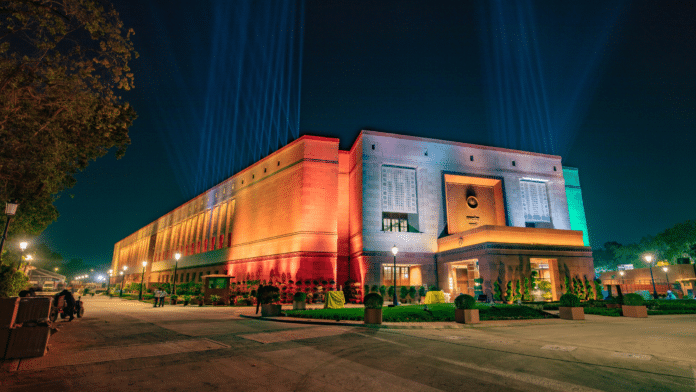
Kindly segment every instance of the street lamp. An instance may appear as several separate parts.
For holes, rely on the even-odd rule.
[[[176,285],[177,275],[178,261],[181,257],[181,254],[177,252],[174,256],[176,261],[175,264],[174,275],[173,279],[173,283],[172,294],[175,295],[176,293]]]
[[[107,285],[107,290],[106,292],[108,296],[110,294],[109,289],[110,291],[110,286],[111,278],[113,273],[113,269],[108,270],[108,272],[109,277]]]
[[[9,226],[11,219],[16,213],[19,204],[15,201],[16,202],[6,202],[6,206],[5,213],[7,217],[6,223],[3,234],[2,238],[0,240],[0,257],[1,257]]]
[[[397,300],[397,295],[396,290],[397,292],[396,277],[396,256],[398,252],[398,248],[394,245],[391,250],[393,254],[393,280],[394,284],[393,297],[393,302],[392,306],[398,306],[399,304]]]
[[[145,270],[147,265],[147,261],[143,261],[142,263],[143,269],[142,268],[141,284],[140,289],[139,300],[142,301],[143,297],[143,290],[144,278]]]
[[[650,270],[652,283],[653,287],[653,291],[654,299],[657,299],[657,295],[655,283],[652,268],[652,264],[650,264],[651,262],[653,258],[653,256],[649,254],[648,254],[644,256],[644,257],[647,263],[648,263],[651,265],[649,266]]]
[[[19,269],[24,260],[24,252],[28,246],[28,242],[23,241],[19,243],[20,250],[21,252],[18,266],[17,268]],[[26,272],[26,267],[25,269],[25,274]]]
[[[128,268],[127,266],[123,266],[123,271],[120,271],[119,274],[120,275],[122,276],[121,289],[119,295],[119,297],[122,297],[123,289],[125,278],[124,274],[125,272]]]
[[[24,257],[25,262],[25,266],[24,271],[25,275],[27,274],[27,270],[28,268],[29,262],[33,259],[31,255],[26,255],[28,256]]]
[[[667,283],[667,290],[669,291],[671,290],[668,276],[667,271],[668,273],[668,267],[664,266],[663,269],[664,273],[665,272]]]

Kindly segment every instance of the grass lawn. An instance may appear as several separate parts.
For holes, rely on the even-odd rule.
[[[454,304],[437,304],[428,306],[429,312],[423,311],[423,305],[407,305],[396,307],[383,307],[383,322],[418,322],[441,321],[454,321]],[[479,315],[481,320],[539,319],[548,318],[553,318],[554,316],[541,311],[524,306],[506,305],[487,306],[483,305],[479,309]],[[287,316],[294,317],[335,320],[353,320],[362,321],[364,317],[364,308],[345,308],[343,309],[289,310],[284,312]]]

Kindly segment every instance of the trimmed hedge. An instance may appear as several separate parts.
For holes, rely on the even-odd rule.
[[[428,306],[429,311],[424,311],[422,305],[417,305],[390,307],[383,308],[383,322],[420,322],[443,321],[454,321],[454,306],[450,304],[434,304]],[[554,316],[542,311],[525,306],[507,305],[479,306],[479,320],[502,320],[554,318]],[[364,320],[364,308],[345,308],[339,309],[289,310],[284,312],[287,316],[294,317],[335,320]]]

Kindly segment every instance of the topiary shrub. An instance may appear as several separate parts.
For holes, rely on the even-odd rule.
[[[580,299],[575,295],[570,293],[566,293],[561,296],[560,301],[560,306],[563,307],[580,307]]]
[[[376,293],[368,293],[364,298],[364,302],[365,308],[370,309],[381,309],[383,304],[383,300],[382,296]]]
[[[476,302],[475,298],[470,295],[466,294],[461,294],[455,298],[455,305],[457,309],[474,309],[475,307]]]
[[[294,295],[293,298],[294,301],[303,302],[301,301],[306,301],[306,297],[307,297],[306,293],[297,291]]]
[[[379,291],[379,287],[376,285],[372,285],[371,288],[370,292],[371,291],[372,292],[377,292]]]
[[[500,283],[497,281],[495,281],[494,284],[494,300],[501,301],[502,301],[502,289]]]
[[[213,304],[217,304],[220,300],[220,296],[216,295],[212,295],[211,294],[210,299]]]
[[[381,285],[379,288],[379,292],[383,298],[386,294],[386,287],[385,285]]]
[[[644,298],[640,295],[635,293],[631,293],[623,296],[623,305],[632,306],[644,306],[645,302]]]

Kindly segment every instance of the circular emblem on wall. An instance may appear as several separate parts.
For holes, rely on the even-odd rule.
[[[477,198],[473,196],[469,196],[468,198],[467,196],[467,203],[470,208],[474,209],[478,207],[478,202]]]

